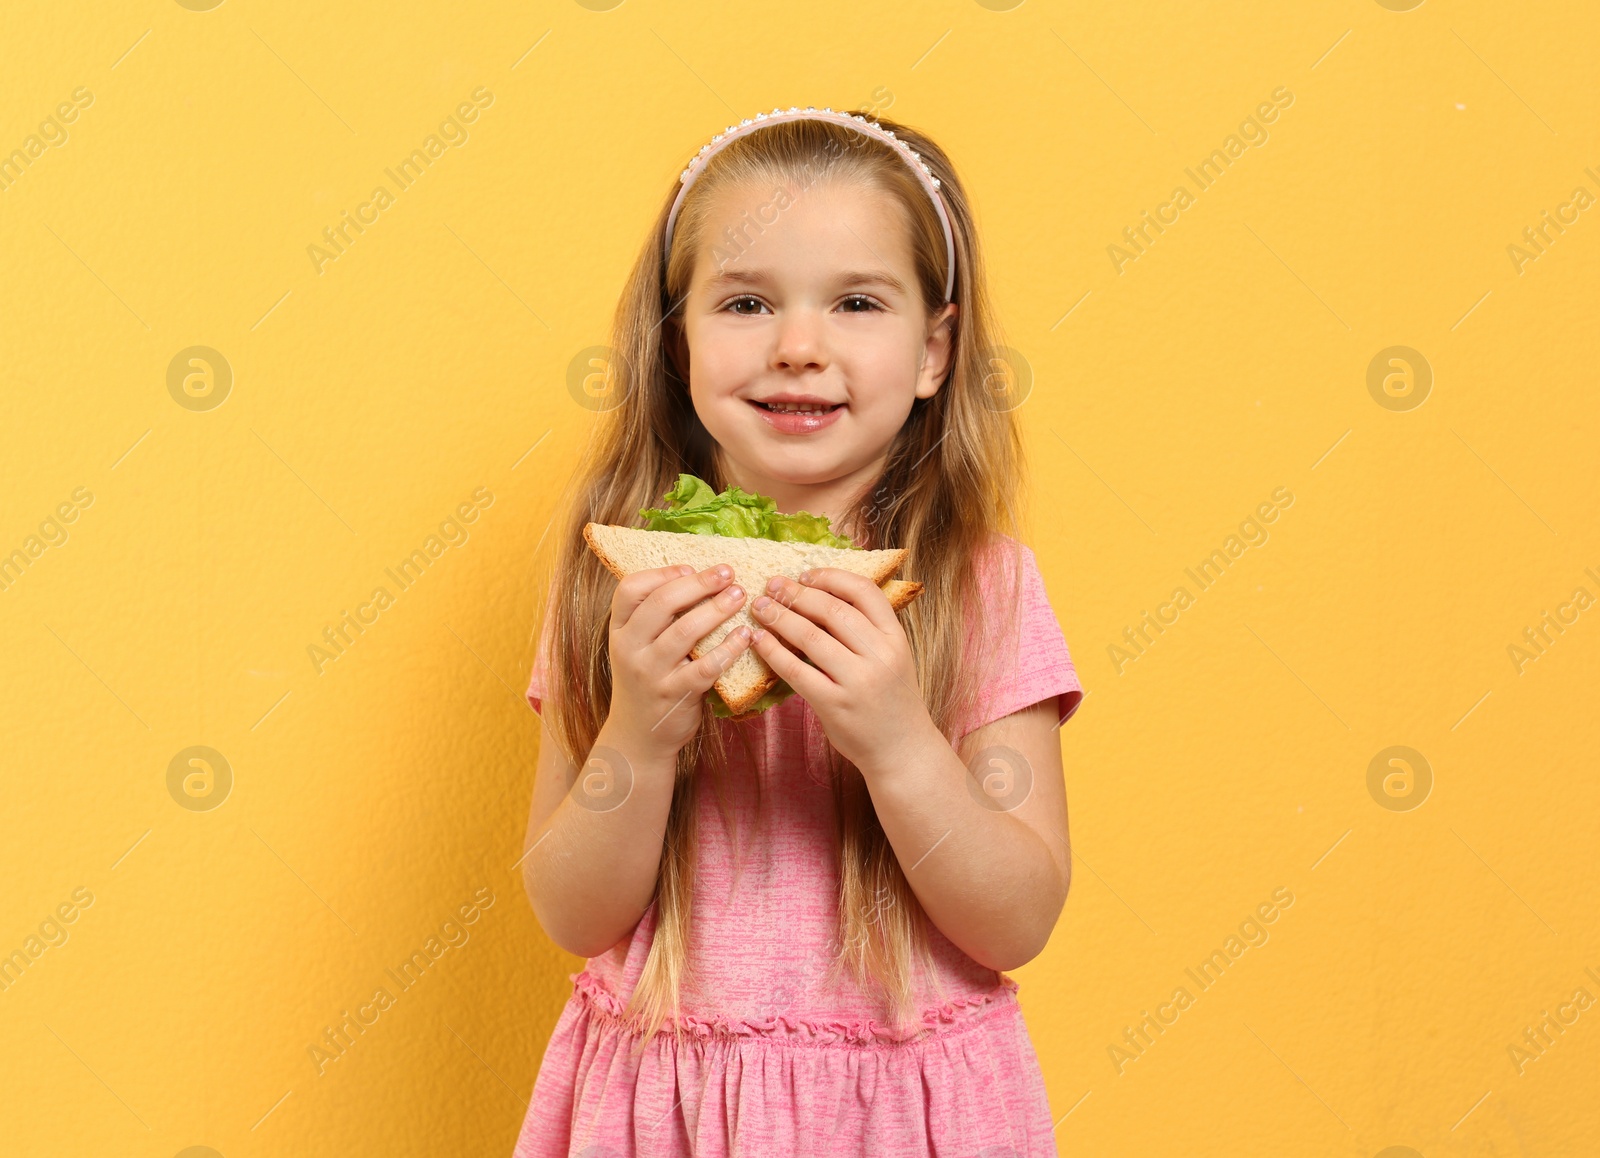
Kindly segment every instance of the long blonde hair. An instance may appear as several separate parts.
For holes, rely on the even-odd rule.
[[[714,193],[727,186],[758,182],[803,189],[816,181],[852,180],[895,196],[910,220],[919,291],[929,317],[943,305],[946,256],[942,229],[929,197],[905,161],[883,143],[828,121],[801,119],[743,136],[713,156],[681,206],[670,253],[663,263],[664,231],[675,188],[666,191],[655,224],[639,253],[613,319],[610,397],[621,401],[600,416],[555,527],[560,532],[553,576],[548,573],[551,687],[544,709],[546,728],[574,768],[583,765],[608,712],[611,688],[608,649],[609,606],[617,582],[587,547],[580,533],[586,521],[637,526],[639,508],[654,505],[685,471],[723,490],[715,446],[694,411],[688,388],[667,355],[668,328],[677,329]],[[975,561],[980,551],[1017,539],[1024,454],[1013,407],[993,391],[998,350],[971,204],[943,149],[918,131],[860,110],[914,149],[939,179],[954,237],[956,264],[953,360],[944,385],[930,398],[917,400],[890,447],[883,475],[859,495],[836,527],[860,545],[904,547],[909,553],[900,575],[924,583],[924,592],[900,616],[916,660],[919,683],[932,720],[954,742],[954,730],[977,703],[977,662],[992,640],[981,628]],[[840,958],[861,983],[876,982],[896,1024],[913,1018],[914,958],[929,963],[926,919],[876,815],[860,772],[827,747],[838,807]],[[657,883],[655,936],[627,1009],[646,1039],[679,1010],[679,989],[689,976],[688,935],[694,883],[696,795],[703,775],[719,785],[729,736],[755,725],[719,720],[706,711],[695,737],[680,751]],[[990,603],[1014,610],[1018,601],[1001,592]]]

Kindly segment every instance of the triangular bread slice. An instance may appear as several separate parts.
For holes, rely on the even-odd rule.
[[[797,579],[801,572],[811,567],[833,567],[864,575],[882,588],[896,612],[908,605],[922,590],[922,583],[890,579],[909,553],[904,549],[862,550],[798,542],[650,530],[589,522],[584,529],[585,540],[605,566],[620,579],[641,570],[688,564],[698,571],[727,563],[747,597],[743,606],[695,644],[690,655],[697,660],[720,644],[731,631],[742,624],[753,632],[763,626],[752,617],[750,605],[775,574]],[[741,652],[716,681],[714,688],[735,718],[745,715],[780,680],[753,648]]]

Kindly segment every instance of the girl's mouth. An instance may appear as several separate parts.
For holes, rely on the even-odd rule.
[[[836,421],[846,404],[796,406],[795,404],[770,404],[752,401],[752,405],[770,426],[782,433],[797,434],[809,433],[820,430]]]

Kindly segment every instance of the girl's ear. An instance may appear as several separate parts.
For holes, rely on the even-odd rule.
[[[955,321],[960,308],[954,303],[948,303],[930,319],[928,335],[925,342],[915,393],[917,398],[930,398],[938,392],[951,365],[954,354]]]

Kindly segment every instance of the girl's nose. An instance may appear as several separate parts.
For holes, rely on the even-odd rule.
[[[813,310],[788,310],[781,316],[773,356],[774,368],[800,370],[825,367],[827,357],[821,317]]]

